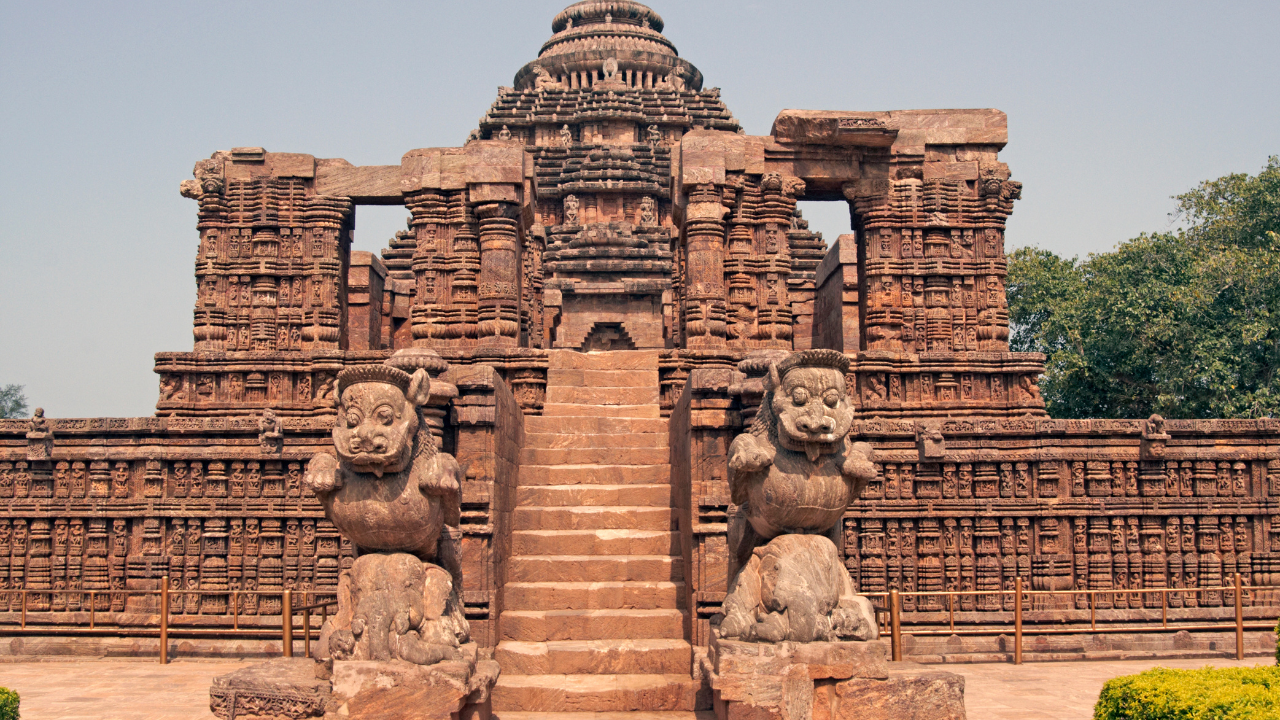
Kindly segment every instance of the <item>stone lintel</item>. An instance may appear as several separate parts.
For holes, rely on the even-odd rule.
[[[321,159],[316,162],[316,192],[320,195],[350,198],[357,205],[394,205],[404,203],[401,188],[401,169],[400,165],[354,166],[342,159]]]
[[[775,119],[771,133],[779,142],[801,144],[876,147],[892,147],[895,153],[902,151],[912,154],[921,152],[926,145],[991,145],[1002,147],[1007,143],[1007,116],[997,109],[928,109],[879,112],[784,110]]]

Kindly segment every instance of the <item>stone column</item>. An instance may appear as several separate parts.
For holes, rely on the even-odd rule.
[[[714,184],[699,185],[690,193],[685,222],[686,247],[685,328],[688,349],[722,348],[726,346],[726,295],[724,283],[724,248],[726,208],[722,204],[719,190]]]
[[[446,284],[440,281],[448,279],[442,271],[446,254],[444,250],[449,244],[447,217],[448,202],[443,193],[437,190],[425,190],[406,198],[405,203],[411,214],[411,225],[415,239],[415,249],[411,265],[414,275],[416,290],[411,316],[411,330],[416,347],[431,347],[441,344],[442,333],[441,316],[444,305],[440,295],[446,291]]]
[[[481,262],[478,301],[478,344],[484,346],[517,346],[519,333],[519,277],[520,259],[518,229],[518,205],[510,202],[494,202],[480,205],[475,209],[479,221],[480,253]]]

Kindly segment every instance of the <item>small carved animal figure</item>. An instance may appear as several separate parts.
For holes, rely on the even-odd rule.
[[[469,628],[451,578],[445,570],[402,553],[376,553],[358,558],[350,573],[339,585],[339,612],[326,627],[327,642],[320,645],[329,649],[335,660],[402,660],[422,666],[460,657],[458,647],[469,639]]]
[[[849,573],[840,561],[835,545],[826,537],[811,535],[784,535],[755,550],[746,567],[735,577],[724,605],[725,615],[719,626],[721,637],[749,642],[828,642],[842,639],[873,640],[879,636],[874,611],[868,599],[855,593]]]

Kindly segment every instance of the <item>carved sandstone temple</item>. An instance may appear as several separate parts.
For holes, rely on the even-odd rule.
[[[154,588],[166,573],[177,587],[225,593],[174,597],[172,612],[210,622],[230,618],[232,591],[241,590],[239,614],[277,622],[283,588],[331,593],[352,551],[298,484],[307,459],[330,445],[336,374],[347,366],[380,363],[400,348],[431,348],[446,362],[426,370],[458,394],[433,398],[426,415],[439,442],[466,470],[459,527],[465,611],[475,640],[494,653],[504,672],[494,691],[494,710],[692,710],[700,687],[698,664],[729,578],[727,450],[755,415],[769,361],[797,349],[830,348],[848,354],[855,436],[875,446],[878,475],[844,516],[841,552],[859,590],[999,590],[1021,575],[1038,589],[1216,586],[1238,571],[1253,585],[1280,581],[1280,424],[1273,420],[1056,420],[1047,416],[1036,384],[1043,356],[1009,352],[1004,225],[1021,190],[997,155],[1007,141],[1006,116],[997,110],[782,111],[767,136],[746,136],[718,94],[663,35],[660,16],[631,0],[586,0],[555,16],[552,36],[495,101],[463,146],[409,150],[396,165],[370,166],[248,147],[212,154],[181,187],[198,205],[193,351],[157,353],[160,393],[155,417],[0,421],[0,587],[40,590],[28,612],[87,612],[92,589],[99,613],[153,613],[155,600],[121,591]],[[404,205],[409,221],[379,256],[349,250],[361,205]],[[846,203],[855,231],[828,242],[808,228],[796,206],[800,199]],[[1170,606],[1187,617],[1213,617],[1232,601],[1216,592],[1171,595]],[[1003,617],[1013,600],[981,595],[958,601],[958,622]],[[1160,600],[1122,594],[1098,603],[1100,618],[1139,617]],[[946,618],[944,600],[907,600],[907,618]],[[1064,596],[1035,610],[1088,616],[1085,596]],[[1274,597],[1249,591],[1249,613],[1272,618]],[[0,622],[19,609],[0,593]],[[942,434],[917,442],[917,420]],[[572,687],[547,678],[579,675]]]

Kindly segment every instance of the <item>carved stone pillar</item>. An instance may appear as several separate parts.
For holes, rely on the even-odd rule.
[[[415,247],[412,263],[416,289],[414,306],[411,311],[411,325],[415,346],[428,347],[441,345],[444,337],[441,320],[450,284],[451,276],[447,269],[452,232],[448,222],[448,200],[439,190],[426,190],[406,198],[405,204],[411,215],[410,223],[415,239]]]
[[[483,346],[517,346],[519,330],[519,275],[520,261],[517,214],[519,209],[513,202],[493,202],[476,207],[476,214],[479,219],[480,253],[481,263],[479,283],[478,324],[479,344]]]
[[[686,214],[685,232],[686,236],[685,328],[688,349],[722,348],[726,346],[726,317],[724,275],[725,208],[721,201],[721,196],[715,185],[708,184],[699,186],[690,193]]]

